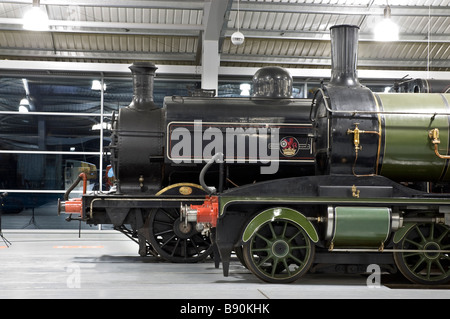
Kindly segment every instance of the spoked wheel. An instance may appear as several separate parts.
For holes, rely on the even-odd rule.
[[[284,219],[269,221],[262,225],[250,239],[243,245],[243,253],[245,264],[255,275],[264,281],[274,283],[286,283],[293,282],[305,274],[310,267],[314,258],[315,246],[303,228],[291,221]]]
[[[450,254],[438,251],[446,250],[450,250],[450,228],[445,225],[435,224],[418,224],[411,228],[400,242],[396,245],[395,249],[412,250],[411,252],[395,252],[394,257],[396,264],[403,275],[408,279],[416,283],[429,285],[446,283],[450,281]],[[424,252],[416,252],[421,249]]]
[[[186,224],[180,220],[180,211],[177,209],[168,209],[158,208],[151,211],[148,218],[149,236],[150,243],[160,256],[168,261],[176,263],[193,263],[201,261],[208,257],[212,252],[213,248],[210,239],[196,230],[195,224],[191,223]]]

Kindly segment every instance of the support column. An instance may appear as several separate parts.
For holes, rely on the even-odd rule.
[[[220,56],[218,50],[219,48],[217,40],[209,40],[203,39],[202,65],[202,80],[201,85],[202,89],[216,89],[216,96],[218,92],[218,78],[220,62]]]
[[[220,56],[221,46],[228,21],[229,13],[231,10],[233,0],[205,0],[203,20],[202,23],[204,27],[202,38],[202,56],[201,60],[202,64],[202,80],[201,85],[202,89],[215,89],[217,96],[218,90],[218,78],[220,63]]]

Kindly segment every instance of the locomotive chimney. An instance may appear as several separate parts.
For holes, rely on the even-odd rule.
[[[132,108],[139,110],[149,110],[158,108],[155,104],[153,100],[153,90],[154,78],[157,67],[153,63],[149,62],[135,62],[128,68],[131,70],[133,79],[133,99],[129,106]]]
[[[338,85],[353,86],[360,85],[357,76],[356,66],[357,66],[358,41],[359,35],[359,27],[352,25],[338,25],[330,28],[331,38],[331,51],[332,65],[330,83],[332,85]]]

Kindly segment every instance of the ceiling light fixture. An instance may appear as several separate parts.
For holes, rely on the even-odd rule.
[[[30,110],[30,104],[28,98],[22,98],[19,104],[18,111],[21,113],[28,113]]]
[[[49,19],[47,13],[44,9],[40,7],[40,0],[33,0],[32,8],[26,12],[23,18],[23,28],[27,30],[34,31],[44,31],[49,30]]]
[[[384,10],[384,19],[376,25],[374,30],[375,38],[376,41],[397,41],[399,38],[399,29],[397,25],[391,20],[391,9],[388,3]]]
[[[95,90],[98,91],[102,90],[102,81],[97,80],[93,80],[92,83],[91,90]],[[103,83],[103,91],[106,91],[106,83]]]
[[[239,6],[239,0],[238,0],[237,15],[237,22],[238,30],[231,35],[231,42],[235,45],[242,45],[245,39],[244,35],[239,31],[240,22],[240,18],[239,11],[240,13]]]

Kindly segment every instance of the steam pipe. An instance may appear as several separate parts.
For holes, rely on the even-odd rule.
[[[71,192],[78,184],[82,179],[83,181],[83,194],[87,193],[86,192],[87,186],[87,178],[85,173],[80,173],[76,180],[74,182],[66,191],[64,195],[64,201],[68,201],[69,200],[69,196]]]
[[[207,172],[209,168],[214,162],[221,163],[223,162],[223,153],[219,152],[214,155],[203,168],[200,173],[199,180],[200,184],[206,192],[210,195],[216,193],[216,188],[212,186],[207,186],[204,180],[206,172]]]

